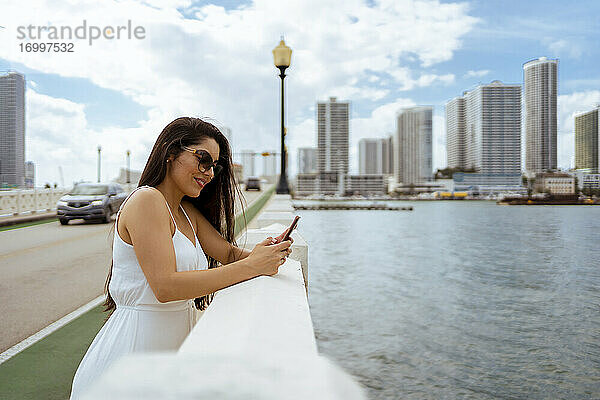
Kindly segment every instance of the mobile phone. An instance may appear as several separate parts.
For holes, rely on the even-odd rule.
[[[299,219],[300,219],[300,216],[295,216],[295,217],[292,223],[288,229],[286,233],[282,239],[282,242],[286,240],[289,240],[289,238],[292,232],[296,227]]]

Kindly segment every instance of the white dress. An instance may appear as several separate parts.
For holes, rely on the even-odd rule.
[[[110,293],[116,304],[116,309],[100,330],[90,345],[75,374],[72,385],[71,400],[78,399],[99,376],[118,358],[128,353],[162,351],[171,351],[176,352],[195,324],[198,314],[197,310],[193,307],[193,300],[184,300],[161,303],[157,300],[147,281],[138,261],[132,245],[128,244],[119,236],[117,227],[118,217],[123,206],[129,197],[141,187],[137,187],[124,201],[118,211],[113,244],[113,259],[112,276],[109,288]],[[208,269],[208,261],[201,247],[194,231],[195,245],[175,225],[175,233],[172,238],[176,257],[177,271]],[[183,208],[180,206],[193,230],[193,226]],[[171,218],[175,221],[167,202]]]

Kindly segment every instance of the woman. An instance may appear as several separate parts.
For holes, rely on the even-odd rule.
[[[196,313],[192,305],[203,311],[218,290],[261,275],[274,275],[290,253],[293,240],[280,242],[283,234],[276,238],[269,237],[249,251],[236,247],[234,237],[234,182],[231,152],[227,139],[215,126],[200,119],[183,117],[175,120],[165,127],[157,139],[140,179],[139,185],[122,204],[117,214],[113,244],[113,260],[106,284],[107,299],[104,305],[109,316],[89,347],[76,372],[72,386],[71,399],[76,399],[119,357],[128,353],[156,351],[176,351],[194,325]]]

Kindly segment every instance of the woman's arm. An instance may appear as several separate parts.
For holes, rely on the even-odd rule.
[[[251,252],[250,250],[240,248],[232,245],[231,248],[229,255],[228,262],[227,264],[235,262],[243,259],[247,257]]]
[[[237,283],[253,278],[260,275],[254,267],[248,263],[249,259],[240,260],[221,267],[205,270],[178,272],[176,268],[176,258],[170,228],[170,216],[164,198],[158,191],[142,189],[135,193],[128,201],[127,215],[122,215],[127,218],[118,222],[125,222],[125,226],[131,238],[136,256],[149,285],[158,301],[163,303],[176,300],[197,298],[214,292]],[[230,247],[223,247],[225,256]]]

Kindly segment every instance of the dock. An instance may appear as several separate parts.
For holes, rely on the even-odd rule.
[[[323,204],[293,204],[294,210],[384,210],[407,211],[412,211],[414,207],[410,206],[405,207],[395,206],[391,206],[384,204],[372,204],[368,205],[348,204],[340,204],[327,203]]]

